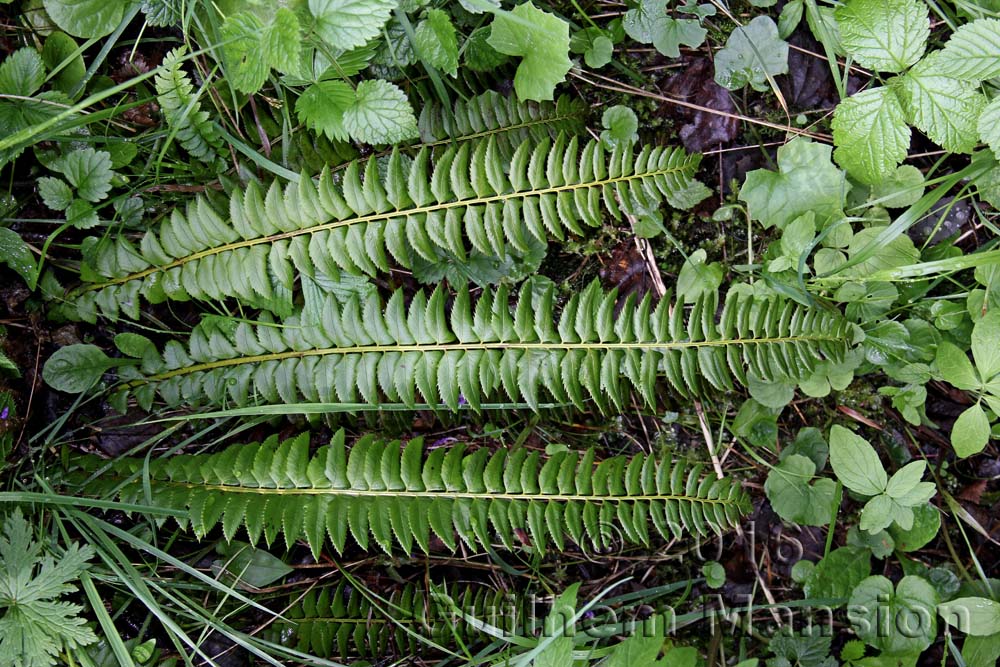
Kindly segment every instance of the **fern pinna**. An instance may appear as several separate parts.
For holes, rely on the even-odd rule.
[[[524,545],[543,553],[550,543],[563,552],[568,540],[584,548],[605,549],[619,540],[648,546],[652,533],[666,539],[691,531],[704,535],[734,526],[749,509],[749,499],[737,482],[702,474],[702,467],[643,455],[612,457],[596,463],[595,452],[561,451],[547,458],[525,448],[469,451],[462,445],[433,448],[426,453],[419,437],[406,444],[365,436],[347,450],[342,429],[329,444],[310,454],[308,433],[279,443],[277,435],[259,443],[232,446],[216,454],[175,456],[154,460],[124,458],[109,462],[92,457],[80,463],[86,469],[100,471],[84,486],[85,493],[115,493],[125,502],[142,502],[182,511],[176,519],[202,537],[219,524],[227,541],[243,526],[251,542],[272,544],[280,532],[287,547],[303,538],[317,558],[326,539],[338,553],[343,553],[349,536],[365,551],[371,539],[388,554],[396,544],[404,552],[432,552],[432,536],[450,550],[458,548],[458,538],[473,550],[498,540],[509,549]]]
[[[121,312],[138,319],[141,295],[154,303],[167,300],[239,298],[242,303],[285,315],[297,274],[335,278],[342,272],[372,275],[389,270],[391,258],[409,268],[417,255],[431,262],[440,261],[444,252],[465,259],[469,246],[485,254],[503,256],[507,243],[520,252],[530,252],[530,239],[561,239],[602,224],[604,213],[642,215],[666,200],[678,209],[692,206],[709,194],[707,188],[693,177],[700,158],[672,148],[617,149],[608,154],[598,141],[580,146],[577,138],[557,137],[556,141],[522,142],[510,162],[501,160],[495,137],[450,148],[432,160],[430,148],[425,147],[412,159],[396,149],[389,157],[352,162],[341,175],[326,171],[315,181],[305,176],[284,188],[276,181],[265,193],[253,183],[230,196],[228,221],[218,214],[206,198],[200,197],[183,213],[178,209],[154,231],[144,235],[138,249],[123,235],[92,243],[84,252],[94,283],[80,288],[70,299],[76,316],[94,322],[98,311],[113,319]]]
[[[797,380],[809,375],[820,361],[841,359],[852,342],[853,328],[839,314],[777,298],[758,298],[736,289],[728,294],[720,319],[716,322],[717,298],[714,293],[696,302],[689,312],[665,298],[656,305],[649,296],[640,300],[631,295],[620,304],[616,290],[604,292],[596,282],[568,300],[557,317],[554,285],[528,283],[514,304],[506,287],[484,291],[473,306],[468,290],[459,290],[449,310],[445,288],[415,294],[407,307],[403,291],[395,291],[384,306],[377,293],[349,297],[343,305],[330,296],[319,306],[286,319],[281,325],[240,323],[228,330],[214,324],[196,327],[186,348],[172,340],[162,352],[147,355],[140,368],[120,368],[125,392],[133,392],[141,406],[149,410],[157,394],[170,406],[202,403],[241,406],[266,403],[366,403],[399,402],[414,408],[420,402],[457,410],[462,402],[479,411],[482,402],[502,395],[537,409],[545,396],[583,409],[588,399],[603,411],[623,409],[635,388],[650,407],[656,404],[656,379],[663,374],[680,395],[698,394],[707,389],[726,390],[751,378],[764,381]]]

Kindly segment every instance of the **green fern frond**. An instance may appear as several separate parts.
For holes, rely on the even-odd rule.
[[[482,401],[502,395],[537,409],[543,395],[583,408],[587,399],[606,412],[610,403],[619,411],[629,402],[629,389],[636,389],[650,407],[656,404],[656,379],[662,374],[682,396],[732,388],[737,383],[746,385],[748,377],[764,381],[797,380],[812,373],[819,361],[841,359],[852,342],[853,328],[838,314],[776,298],[758,298],[736,289],[728,295],[718,323],[716,295],[698,301],[688,312],[664,299],[655,306],[649,296],[638,302],[632,295],[619,305],[617,291],[604,292],[596,282],[567,301],[558,318],[555,313],[555,291],[552,284],[524,288],[513,305],[507,287],[484,291],[473,306],[467,290],[460,290],[448,312],[445,289],[437,288],[429,297],[419,291],[406,307],[402,290],[394,293],[384,307],[378,294],[353,295],[343,304],[329,296],[310,318],[300,313],[280,325],[240,323],[227,332],[215,325],[196,327],[186,350],[174,340],[167,344],[162,357],[147,355],[141,370],[122,368],[120,374],[143,407],[149,409],[157,392],[170,406],[201,403],[247,405],[265,403],[332,402],[380,404],[383,400],[408,405],[441,403],[456,411],[463,400],[478,411]]]
[[[141,501],[182,511],[176,519],[202,537],[219,524],[226,539],[231,540],[242,525],[252,543],[273,543],[280,532],[287,547],[303,538],[317,558],[326,539],[342,554],[349,536],[365,551],[371,539],[389,554],[395,544],[408,554],[416,547],[428,554],[435,536],[451,551],[458,547],[457,537],[472,549],[498,540],[510,550],[530,539],[530,547],[544,553],[550,543],[563,552],[570,541],[584,548],[605,549],[617,541],[648,545],[653,534],[668,539],[690,531],[703,535],[731,528],[749,508],[749,499],[737,482],[702,474],[702,466],[662,460],[643,454],[613,457],[596,464],[594,450],[583,453],[564,451],[547,458],[527,449],[467,450],[463,445],[431,449],[426,453],[419,437],[406,444],[365,436],[347,451],[342,430],[310,456],[308,434],[280,442],[275,435],[260,443],[232,446],[217,454],[176,456],[150,461],[142,458],[114,460],[86,459],[83,468],[111,467],[92,480],[84,491],[103,495],[114,490],[124,503]]]
[[[203,162],[212,164],[218,161],[223,142],[211,120],[208,112],[202,109],[198,98],[193,94],[194,88],[188,76],[181,68],[183,64],[184,46],[171,50],[164,58],[161,71],[155,78],[155,84],[157,99],[165,119],[179,142],[190,155]]]
[[[390,269],[390,256],[403,267],[410,267],[416,254],[431,262],[440,261],[440,251],[465,259],[469,246],[485,254],[503,256],[508,243],[519,252],[530,252],[530,237],[545,242],[601,225],[606,211],[619,220],[623,212],[639,215],[666,200],[677,208],[689,208],[709,194],[707,188],[692,177],[700,159],[677,149],[645,146],[637,154],[628,149],[607,153],[597,141],[580,146],[577,138],[522,142],[509,163],[500,161],[495,137],[450,148],[432,162],[430,148],[424,148],[412,160],[396,150],[388,158],[354,162],[337,179],[326,170],[316,182],[305,177],[283,189],[276,181],[265,193],[253,183],[230,198],[229,220],[225,220],[201,197],[182,212],[176,209],[157,231],[145,234],[138,249],[123,235],[99,243],[90,254],[90,270],[98,282],[82,288],[74,297],[78,317],[93,322],[99,309],[105,316],[116,319],[120,310],[137,319],[141,295],[154,303],[166,300],[238,298],[249,305],[266,309],[279,290],[291,290],[297,274],[337,277],[340,272],[373,275]]]
[[[431,101],[422,108],[418,122],[422,143],[429,146],[448,145],[495,136],[497,151],[509,160],[521,143],[528,141],[536,143],[548,138],[555,139],[560,132],[570,135],[581,134],[587,109],[582,100],[565,95],[561,96],[554,102],[518,102],[514,96],[506,97],[493,90],[466,100],[458,99],[450,110],[436,101]]]
[[[440,644],[451,643],[456,636],[467,642],[478,637],[476,632],[425,588],[409,584],[382,595],[385,601],[375,604],[343,579],[338,585],[312,588],[303,595],[295,594],[291,605],[283,615],[289,622],[274,623],[274,638],[291,637],[290,645],[300,651],[327,658],[342,657],[384,657],[388,655],[411,656],[427,652],[428,642],[421,638]],[[491,623],[507,632],[514,632],[517,610],[512,595],[483,585],[466,584],[461,586],[440,586],[463,612]]]

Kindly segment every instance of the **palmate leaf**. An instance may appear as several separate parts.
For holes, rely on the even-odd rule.
[[[434,537],[450,550],[458,549],[459,540],[474,550],[498,541],[510,550],[522,545],[543,554],[551,546],[563,552],[569,541],[584,549],[604,549],[619,541],[647,545],[656,534],[666,540],[691,531],[703,536],[733,527],[749,509],[749,498],[737,482],[702,474],[702,466],[662,460],[643,454],[613,457],[596,462],[595,452],[562,451],[546,459],[529,449],[469,450],[463,444],[426,451],[419,437],[406,444],[365,436],[347,450],[343,431],[310,455],[308,433],[280,442],[276,435],[260,443],[235,445],[215,454],[174,456],[148,462],[148,480],[144,479],[145,458],[87,459],[81,464],[86,471],[111,466],[85,485],[85,493],[114,493],[125,502],[143,501],[181,511],[175,519],[202,537],[219,525],[227,541],[243,526],[251,543],[273,543],[280,533],[287,548],[302,538],[317,558],[326,542],[342,554],[350,538],[365,551],[373,540],[384,552],[431,552]]]
[[[531,237],[541,242],[584,234],[587,227],[601,226],[605,212],[620,220],[624,213],[639,215],[666,200],[675,207],[689,208],[708,195],[708,189],[693,177],[700,159],[679,149],[659,147],[621,148],[609,153],[596,141],[581,146],[578,139],[559,135],[556,141],[522,142],[508,163],[501,162],[495,137],[449,148],[432,161],[432,149],[423,147],[412,160],[396,149],[390,156],[353,162],[339,175],[324,171],[316,182],[306,177],[283,188],[277,181],[264,193],[254,182],[231,195],[228,222],[202,197],[182,212],[177,208],[157,231],[146,233],[137,249],[124,235],[102,241],[93,250],[89,268],[106,282],[87,286],[74,296],[78,318],[94,321],[97,309],[111,319],[121,311],[137,319],[141,295],[154,303],[170,299],[215,300],[233,296],[254,307],[267,308],[279,290],[291,290],[297,274],[337,276],[342,272],[372,275],[389,270],[390,258],[410,269],[416,256],[438,262],[442,250],[464,260],[470,248],[485,254],[505,256],[508,243],[521,254],[531,251]]]
[[[449,313],[445,307],[446,291],[439,286],[429,297],[419,291],[406,307],[402,290],[395,292],[384,306],[377,294],[352,295],[342,304],[331,296],[309,316],[301,314],[286,319],[282,325],[239,323],[230,333],[210,323],[194,330],[187,350],[174,340],[166,345],[162,358],[144,358],[142,371],[124,366],[119,373],[142,406],[150,408],[157,393],[169,405],[243,405],[307,402],[381,403],[442,404],[455,411],[464,402],[476,410],[491,398],[504,396],[537,409],[546,397],[583,408],[589,399],[600,410],[620,410],[631,401],[629,391],[636,389],[648,405],[655,406],[657,378],[663,375],[682,396],[733,388],[734,383],[792,381],[810,376],[819,361],[841,359],[851,344],[852,328],[840,315],[774,298],[756,298],[735,290],[728,295],[718,324],[715,292],[697,300],[688,312],[665,299],[656,304],[648,296],[639,302],[632,295],[619,305],[617,291],[604,292],[596,282],[568,300],[557,318],[555,314],[555,288],[551,285],[523,289],[512,305],[507,287],[484,291],[473,306],[467,290],[459,290]]]

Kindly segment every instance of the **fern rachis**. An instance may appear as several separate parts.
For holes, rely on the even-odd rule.
[[[518,530],[530,535],[532,547],[543,553],[550,542],[563,551],[568,541],[601,549],[614,537],[606,532],[612,525],[628,543],[650,544],[649,519],[660,537],[678,536],[689,530],[703,535],[732,527],[748,509],[748,498],[737,483],[702,473],[702,468],[642,455],[595,460],[594,450],[583,453],[564,451],[543,459],[536,450],[468,450],[462,445],[425,451],[420,438],[405,444],[365,436],[347,452],[343,430],[338,432],[331,443],[310,455],[308,434],[279,443],[277,435],[260,444],[234,445],[216,454],[175,456],[149,462],[148,488],[153,504],[186,511],[177,519],[202,536],[219,524],[227,541],[243,526],[252,542],[272,543],[280,532],[288,546],[303,537],[317,557],[326,539],[341,553],[349,536],[364,550],[372,539],[388,553],[398,544],[404,552],[431,551],[431,536],[437,536],[450,550],[457,548],[456,535],[473,549],[497,539],[508,548],[516,547]],[[101,471],[84,485],[86,493],[115,493],[125,502],[142,498],[147,488],[142,474],[145,459],[120,459],[110,463],[91,458],[83,462],[84,469]]]

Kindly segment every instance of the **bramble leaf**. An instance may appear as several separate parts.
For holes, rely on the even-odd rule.
[[[261,46],[261,36],[264,32],[264,27],[260,19],[251,12],[245,11],[227,17],[220,30],[223,41],[221,48],[227,76],[230,85],[237,90],[247,93],[257,92],[264,84],[270,71],[270,64],[266,58],[266,51]]]
[[[309,0],[308,4],[309,10],[315,20],[315,31],[334,50],[348,50],[362,45],[377,35],[388,19],[391,12],[398,4],[398,0]]]
[[[416,117],[404,92],[394,84],[380,79],[370,79],[359,83],[356,88],[354,102],[344,110],[342,122],[344,130],[353,138],[359,141],[372,144],[396,143],[418,137]]]
[[[553,101],[555,85],[563,81],[572,64],[568,57],[569,45],[569,27],[567,23],[553,14],[537,9],[529,0],[507,13],[498,14],[492,24],[491,33],[487,41],[497,52],[522,58],[515,74],[514,85],[518,100]]]
[[[303,91],[296,103],[295,110],[300,120],[308,127],[324,134],[330,139],[345,141],[348,137],[343,125],[343,113],[355,100],[354,91],[347,82],[339,80],[327,80],[312,84]]]
[[[432,66],[454,77],[457,73],[458,59],[458,45],[455,29],[448,14],[440,9],[429,9],[426,18],[415,28],[414,45],[419,56]]]
[[[938,74],[936,63],[939,59],[932,55],[922,61],[899,80],[898,92],[909,121],[939,145],[951,152],[968,153],[974,149],[978,139],[978,120],[986,105],[986,99],[974,84]]]
[[[877,184],[891,175],[897,166],[906,157],[911,132],[906,122],[902,106],[893,90],[884,86],[863,91],[848,98],[837,106],[832,123],[834,142],[837,147],[834,153],[837,163],[864,184]]]
[[[937,57],[937,69],[944,75],[968,81],[978,82],[1000,76],[1000,20],[993,18],[981,18],[961,26],[955,30]]]
[[[835,15],[839,28],[843,46],[862,66],[885,72],[901,72],[918,61],[925,51],[930,25],[927,8],[920,0],[850,0],[836,10]]]
[[[978,121],[978,130],[981,140],[989,146],[1000,159],[1000,97],[996,97],[985,107]]]

